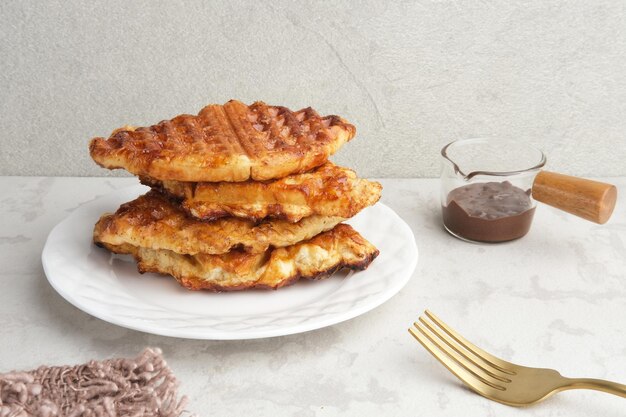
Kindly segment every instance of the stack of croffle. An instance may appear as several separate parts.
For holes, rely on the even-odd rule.
[[[114,214],[104,214],[96,224],[93,237],[95,243],[115,253],[132,255],[137,262],[139,271],[169,274],[186,288],[219,291],[282,287],[301,278],[318,279],[326,277],[343,268],[364,270],[378,254],[378,250],[350,226],[343,222],[379,200],[382,188],[379,183],[358,178],[352,170],[334,165],[327,158],[355,136],[356,128],[339,116],[321,116],[311,108],[295,111],[259,102],[248,105],[232,99],[227,104],[206,106],[196,115],[181,115],[148,127],[124,127],[113,132],[109,138],[94,138],[90,143],[90,154],[99,165],[110,169],[123,168],[138,176],[152,190],[134,200],[123,204]]]

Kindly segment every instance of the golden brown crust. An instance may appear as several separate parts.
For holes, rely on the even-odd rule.
[[[334,216],[348,218],[354,216],[364,208],[374,204],[380,199],[382,187],[380,183],[358,178],[354,171],[328,163],[308,173],[294,175],[268,182],[249,181],[237,183],[222,182],[218,183],[196,183],[172,181],[159,181],[144,177],[141,178],[142,183],[163,191],[174,197],[182,199],[181,206],[193,216],[205,220],[213,220],[226,216],[235,216],[259,221],[267,217],[279,218],[294,222],[311,215]]]
[[[231,217],[209,222],[198,220],[188,215],[174,202],[153,189],[145,195],[123,205],[113,214],[104,214],[94,227],[94,241],[111,245],[128,244],[158,250],[163,249],[183,254],[205,253],[210,254],[222,254],[238,247],[248,252],[259,253],[266,251],[270,247],[284,247],[312,237],[320,233],[331,229],[345,219],[340,217],[318,216],[307,217],[296,224],[282,220],[269,220],[257,224],[249,220]]]
[[[294,282],[301,278],[312,279],[324,278],[343,268],[362,270],[366,268],[378,254],[378,250],[348,225],[340,224],[331,230],[318,235],[310,240],[286,247],[271,250],[258,254],[252,254],[237,250],[221,255],[198,254],[194,255],[183,255],[167,250],[156,250],[127,244],[115,245],[100,243],[114,253],[130,254],[137,260],[139,272],[155,272],[174,276],[181,285],[192,290],[230,291],[257,288],[276,289]]]
[[[260,101],[248,106],[234,99],[223,105],[209,105],[202,109],[197,116],[181,115],[149,127],[132,128],[126,127],[114,131],[108,139],[100,137],[92,139],[89,146],[91,156],[99,165],[110,169],[123,168],[134,174],[161,180],[171,180],[192,182],[243,181],[250,179],[262,181],[308,171],[322,164],[346,142],[353,138],[356,132],[356,128],[338,116],[321,116],[310,107],[294,112],[284,107],[269,106]]]

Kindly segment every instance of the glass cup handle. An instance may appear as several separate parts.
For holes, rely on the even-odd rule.
[[[617,197],[617,190],[614,185],[547,171],[540,171],[535,178],[532,189],[532,196],[536,200],[593,222],[603,224],[609,220],[615,206]]]

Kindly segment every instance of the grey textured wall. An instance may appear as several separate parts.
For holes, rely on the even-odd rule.
[[[298,108],[310,105],[321,112],[340,114],[358,126],[358,138],[340,151],[334,161],[354,167],[364,176],[437,176],[439,171],[438,152],[442,145],[456,138],[482,136],[507,136],[531,143],[546,150],[550,168],[578,175],[626,175],[626,3],[622,1],[413,1],[389,2],[377,0],[312,2],[247,1],[54,1],[44,2],[0,1],[0,116],[0,175],[111,175],[94,164],[87,155],[87,142],[91,137],[104,135],[123,124],[145,125],[185,112],[197,112],[204,104],[236,98],[249,102],[257,99]]]

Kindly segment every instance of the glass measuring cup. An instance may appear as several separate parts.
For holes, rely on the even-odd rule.
[[[531,193],[534,179],[546,163],[545,155],[539,150],[523,143],[506,139],[475,138],[451,142],[442,149],[441,198],[443,221],[446,230],[454,236],[469,241],[497,243],[512,240],[522,237],[529,231],[536,205]]]

